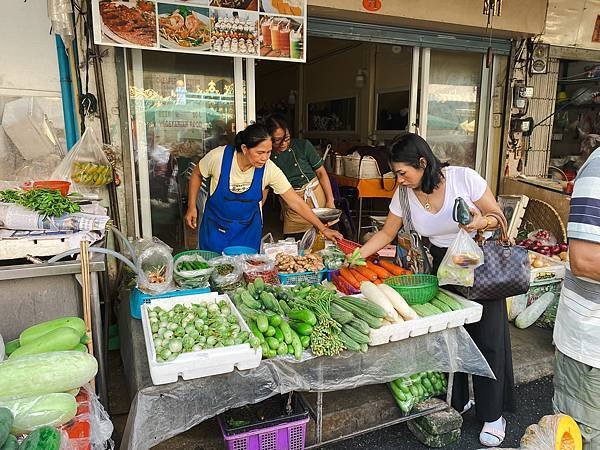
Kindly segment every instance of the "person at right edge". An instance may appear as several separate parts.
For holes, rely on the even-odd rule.
[[[430,252],[433,257],[433,274],[437,272],[447,250],[459,231],[459,226],[453,219],[452,212],[455,198],[462,197],[468,205],[473,216],[471,222],[463,228],[472,235],[479,231],[484,232],[499,227],[498,220],[489,214],[503,214],[486,182],[478,173],[469,168],[442,164],[424,139],[413,133],[406,133],[394,140],[388,148],[391,167],[396,176],[399,187],[392,199],[384,227],[371,238],[360,250],[362,256],[367,257],[377,252],[395,239],[403,223],[399,189],[406,188],[411,218],[415,231],[430,241]],[[473,376],[476,417],[484,424],[479,437],[482,445],[493,447],[499,446],[505,438],[506,420],[502,417],[503,411],[514,411],[514,386],[511,345],[505,298],[477,299],[483,307],[482,321],[464,326],[495,374],[496,380],[487,377]],[[473,404],[469,399],[468,378],[466,374],[455,373],[452,406],[458,411],[466,412]]]
[[[577,174],[571,199],[567,235],[569,243],[569,260],[559,302],[553,337],[556,347],[555,360],[553,405],[556,412],[560,412],[570,415],[578,424],[582,434],[584,450],[600,450],[600,147],[590,155]]]

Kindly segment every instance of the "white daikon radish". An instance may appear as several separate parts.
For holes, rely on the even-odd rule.
[[[400,317],[392,304],[387,297],[383,292],[379,290],[375,284],[369,281],[363,281],[360,286],[361,291],[364,296],[369,300],[383,308],[386,313],[385,319],[386,318],[393,323],[398,322]]]
[[[408,305],[403,297],[394,289],[390,286],[385,284],[381,284],[376,286],[388,299],[395,309],[400,315],[404,320],[414,320],[419,318],[416,312]]]

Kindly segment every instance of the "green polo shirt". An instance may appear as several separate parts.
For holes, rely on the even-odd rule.
[[[323,165],[323,161],[310,141],[303,139],[292,139],[287,150],[280,153],[274,150],[271,155],[271,159],[284,173],[294,189],[299,189],[311,180],[316,177],[315,171]]]

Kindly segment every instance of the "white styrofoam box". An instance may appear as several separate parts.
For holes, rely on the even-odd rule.
[[[371,330],[369,346],[374,346],[381,345],[386,343],[423,335],[461,326],[481,320],[482,312],[482,305],[478,303],[468,300],[454,293],[441,289],[446,294],[450,296],[462,304],[464,308],[460,310],[424,317],[395,324],[386,325],[376,330]]]
[[[559,261],[557,261],[549,257],[533,251],[529,251],[530,254],[535,254],[536,258],[541,260],[549,264],[548,267],[536,268],[531,267],[530,282],[540,282],[554,280],[560,280],[564,279],[566,271],[566,263]]]
[[[262,356],[261,348],[253,349],[248,343],[226,347],[208,349],[180,354],[174,361],[157,363],[148,315],[148,309],[158,305],[165,310],[170,310],[177,304],[188,306],[193,304],[212,303],[225,299],[232,311],[238,319],[241,329],[250,333],[250,329],[233,303],[227,295],[220,295],[215,292],[210,293],[155,299],[141,306],[143,328],[151,377],[154,384],[157,385],[176,382],[179,376],[186,380],[216,375],[233,371],[236,367],[240,370],[245,370],[257,367],[260,363]]]

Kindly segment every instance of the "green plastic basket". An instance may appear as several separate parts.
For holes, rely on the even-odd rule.
[[[406,275],[391,277],[385,280],[385,284],[389,285],[399,293],[406,301],[410,305],[427,303],[435,297],[439,290],[438,281],[437,277],[433,275],[423,274],[416,274],[412,275]]]
[[[206,261],[222,256],[222,255],[216,252],[205,250],[198,250],[194,251],[196,252],[206,260]]]

